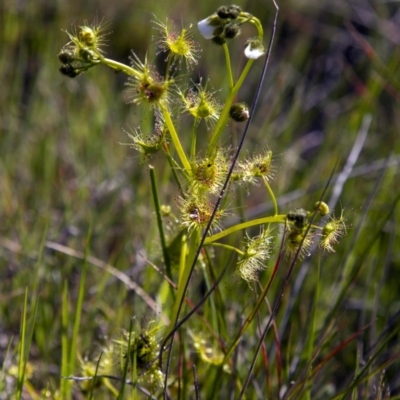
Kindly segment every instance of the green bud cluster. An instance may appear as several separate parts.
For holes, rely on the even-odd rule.
[[[309,255],[310,250],[314,242],[319,240],[319,247],[323,250],[330,252],[334,252],[333,245],[337,244],[340,238],[346,234],[346,226],[343,211],[339,218],[332,217],[326,222],[322,220],[323,226],[311,225],[309,219],[312,213],[302,208],[298,208],[287,213],[286,218],[286,227],[288,234],[286,242],[286,256],[294,256],[298,251],[299,247],[301,246],[299,253],[300,258]],[[319,201],[314,204],[314,209],[322,217],[329,215],[329,207],[325,202]]]
[[[208,39],[212,39],[215,44],[222,45],[226,42],[226,39],[233,39],[239,36],[241,32],[240,26],[248,16],[248,13],[243,13],[240,7],[236,5],[231,5],[219,7],[215,13],[199,23],[200,32]],[[245,18],[238,18],[243,17]]]
[[[85,25],[80,27],[79,34],[75,31],[72,33],[66,32],[70,38],[70,42],[64,46],[58,56],[59,60],[62,64],[59,70],[62,74],[71,78],[74,78],[94,66],[100,63],[102,50],[100,46],[104,44],[104,37],[106,36],[103,32],[105,25],[101,22],[98,24],[94,23],[92,27]]]

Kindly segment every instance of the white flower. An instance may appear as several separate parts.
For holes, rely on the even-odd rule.
[[[207,18],[200,21],[197,25],[200,32],[205,39],[212,39],[215,37],[215,33],[214,33],[217,27],[216,25],[215,27],[215,18],[209,17],[207,17]]]
[[[265,48],[262,42],[257,38],[253,39],[248,40],[247,45],[244,51],[245,56],[249,59],[257,59],[265,54]]]

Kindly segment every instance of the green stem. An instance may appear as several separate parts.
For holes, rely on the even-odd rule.
[[[182,146],[176,131],[169,112],[165,104],[160,104],[160,109],[163,115],[165,123],[168,129],[173,143],[177,152],[179,158],[187,174],[190,175],[191,173],[191,166]]]
[[[69,361],[69,342],[68,331],[69,309],[68,304],[69,300],[68,295],[68,289],[67,282],[64,280],[62,292],[61,325],[61,353],[62,351],[61,370],[60,394],[61,398],[62,398],[67,400],[71,398],[71,387],[72,381],[62,378],[70,376]]]
[[[222,45],[224,51],[227,69],[228,76],[229,82],[229,87],[231,91],[234,86],[233,77],[232,73],[231,64],[230,58],[229,49],[226,43],[224,43],[223,46]]]
[[[169,78],[169,69],[170,71],[172,56],[171,58],[169,54],[168,58],[165,72],[165,76],[164,80],[167,81]]]
[[[99,54],[98,55],[100,60],[102,64],[106,65],[111,68],[117,71],[120,71],[130,76],[134,76],[138,78],[142,77],[142,73],[127,65],[104,57]]]
[[[196,153],[197,131],[198,122],[200,122],[196,119],[194,119],[193,127],[192,132],[191,145],[191,149],[190,156],[191,160],[194,160],[195,158]]]
[[[235,225],[223,231],[211,236],[207,237],[204,242],[205,245],[209,244],[224,237],[240,230],[246,229],[255,226],[272,223],[284,224],[286,220],[286,215],[277,215],[273,216],[265,217],[249,221]]]
[[[20,337],[19,349],[18,376],[16,395],[16,399],[18,400],[22,399],[22,397],[25,375],[26,370],[24,366],[26,367],[25,359],[26,353],[25,347],[26,343],[27,313],[28,295],[28,289],[26,286],[25,290],[25,294],[23,311],[21,320],[20,331],[21,336]]]
[[[213,132],[208,150],[208,156],[214,155],[216,146],[223,131],[228,121],[230,108],[237,93],[244,81],[254,61],[255,60],[249,59],[246,64],[238,80],[231,90],[227,98],[219,119],[215,127]]]
[[[77,356],[78,353],[77,348],[79,337],[79,330],[81,322],[81,318],[83,310],[83,304],[85,293],[86,293],[85,288],[86,278],[88,266],[88,259],[90,251],[90,244],[92,233],[92,222],[90,222],[89,228],[87,233],[85,247],[83,264],[79,284],[77,303],[74,310],[75,318],[73,327],[72,338],[70,342],[69,367],[69,375],[72,375],[74,373]]]
[[[253,25],[257,30],[259,39],[263,39],[264,34],[263,33],[263,29],[259,19],[253,16],[252,17],[249,21],[249,23]]]
[[[175,160],[174,160],[169,151],[169,149],[167,145],[165,145],[164,150],[164,152],[167,158],[167,160],[170,166],[170,172],[171,170],[178,187],[179,191],[182,193],[183,193],[183,189],[176,171],[179,167],[179,166]]]
[[[179,272],[178,288],[177,293],[173,307],[169,325],[166,329],[164,335],[165,339],[173,330],[178,320],[181,307],[185,293],[186,284],[189,278],[191,272],[191,268],[197,251],[197,248],[200,242],[200,236],[201,232],[198,230],[192,233],[190,240],[189,253],[188,255],[188,247],[187,238],[185,234],[182,238],[182,242]]]
[[[160,204],[157,187],[155,176],[154,167],[149,164],[149,170],[150,174],[151,184],[153,195],[153,199],[155,208],[160,239],[164,260],[166,266],[166,270],[168,278],[172,279],[172,274],[170,260],[169,255],[167,250],[167,246],[165,236],[160,208]],[[174,294],[173,288],[171,286],[171,290]]]
[[[218,313],[217,311],[218,309],[215,303],[215,293],[212,294],[209,299],[209,303],[210,311],[206,305],[204,308],[204,312],[205,316],[208,316],[211,322],[211,325],[214,332],[218,332],[219,331],[218,326]],[[207,272],[206,264],[203,259],[199,263],[203,274],[203,278],[205,282],[207,292],[208,291],[210,291],[212,286],[211,281],[210,283],[210,278]]]
[[[189,175],[190,174],[191,168],[190,164],[184,151],[181,144],[173,123],[169,112],[165,104],[160,104],[159,106],[164,118],[166,125],[168,129],[177,152],[183,166]],[[104,57],[99,54],[97,55],[102,63],[118,71],[121,71],[125,73],[130,76],[134,76],[139,79],[142,77],[142,73],[129,66]]]
[[[274,207],[274,214],[275,216],[278,215],[278,207],[276,199],[271,187],[270,186],[266,177],[263,177],[264,182],[267,189],[271,197]]]
[[[251,14],[246,12],[242,12],[238,18],[241,24],[248,22],[254,26],[256,28],[259,39],[263,39],[263,29],[259,19],[255,17]]]
[[[240,250],[235,247],[221,243],[211,243],[207,244],[210,245],[214,247],[221,247],[227,249],[231,251],[237,252],[239,255],[243,256],[245,254],[244,252]]]

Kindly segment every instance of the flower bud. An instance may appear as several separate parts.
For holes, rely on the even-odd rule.
[[[329,214],[330,210],[328,205],[325,202],[319,201],[315,203],[314,208],[316,210],[320,213],[321,216],[325,216],[325,215]]]
[[[168,205],[161,205],[160,208],[161,213],[163,217],[166,217],[171,215],[171,211],[172,211],[170,206]]]
[[[305,228],[307,226],[308,222],[309,212],[301,208],[297,209],[296,209],[289,212],[286,217],[288,222],[292,223],[297,229],[301,230]]]
[[[71,78],[74,78],[80,74],[81,72],[76,69],[71,65],[69,64],[65,64],[67,65],[62,65],[59,70],[62,74],[67,76]]]
[[[227,11],[229,18],[234,19],[236,19],[242,11],[240,7],[236,5],[232,5],[228,7]]]
[[[88,46],[92,46],[95,44],[96,40],[96,35],[95,31],[91,28],[87,26],[82,26],[80,31],[79,34],[81,42]]]
[[[241,11],[240,7],[235,5],[231,5],[229,6],[223,6],[219,7],[217,11],[217,15],[222,19],[236,19],[239,15]]]
[[[221,22],[219,17],[215,14],[214,14],[204,19],[197,24],[200,32],[205,39],[212,39],[216,36],[220,35],[222,33],[223,27],[221,26]]]
[[[92,50],[85,48],[79,50],[79,55],[81,59],[89,63],[93,63],[97,61],[98,63],[98,60],[96,60],[96,57]]]
[[[241,122],[248,120],[249,116],[249,109],[247,105],[248,104],[241,102],[243,103],[237,103],[232,105],[229,112],[231,117],[234,121]]]
[[[226,6],[220,6],[217,11],[217,15],[222,19],[226,19],[230,18],[229,16],[228,7]]]
[[[73,51],[67,48],[63,49],[62,49],[58,56],[59,61],[63,64],[69,64],[75,60],[75,56]]]
[[[260,39],[256,38],[252,38],[254,39],[250,39],[247,41],[247,45],[244,51],[245,56],[249,59],[257,59],[263,55],[265,54],[265,48],[263,44]]]
[[[212,38],[212,41],[216,44],[220,46],[224,45],[226,42],[227,41],[223,38],[224,37],[216,36]]]
[[[227,39],[232,39],[240,35],[240,31],[241,32],[238,24],[228,24],[224,29],[223,33],[223,37]]]

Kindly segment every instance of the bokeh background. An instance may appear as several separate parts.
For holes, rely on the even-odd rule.
[[[61,283],[68,279],[72,300],[76,289],[87,232],[92,229],[91,254],[98,259],[111,264],[141,284],[153,296],[160,276],[147,271],[144,259],[157,257],[157,231],[153,212],[147,166],[129,146],[119,145],[130,141],[123,131],[140,125],[149,130],[153,121],[142,110],[124,102],[125,78],[103,67],[95,68],[73,80],[59,74],[58,52],[68,39],[64,31],[95,18],[109,22],[107,57],[126,63],[132,50],[143,60],[145,56],[161,69],[165,55],[156,53],[157,31],[151,21],[171,19],[178,28],[194,24],[194,36],[202,50],[199,64],[191,71],[183,70],[182,81],[209,79],[210,87],[222,93],[227,87],[223,55],[218,47],[203,39],[196,30],[196,22],[210,14],[221,4],[207,0],[87,1],[3,0],[0,5],[0,314],[0,360],[4,359],[11,337],[18,337],[25,288],[30,286],[38,273],[40,304],[31,357],[36,367],[36,378],[39,389],[46,382],[59,379]],[[318,197],[337,162],[337,172],[342,171],[356,142],[360,152],[339,196],[336,213],[340,214],[342,206],[351,216],[348,235],[332,257],[324,258],[322,268],[326,282],[338,278],[344,257],[358,260],[366,254],[364,246],[376,234],[381,238],[365,259],[368,266],[357,275],[344,307],[347,311],[345,321],[350,333],[373,319],[381,331],[400,324],[400,243],[398,230],[399,210],[395,202],[399,194],[400,128],[400,11],[397,1],[337,0],[278,0],[280,9],[275,40],[261,98],[245,148],[245,154],[267,144],[275,154],[276,170],[273,186],[283,212],[296,207],[309,207]],[[115,335],[126,323],[127,316],[143,314],[140,303],[132,291],[94,266],[89,273],[80,347],[89,353],[99,338]],[[236,3],[262,20],[268,42],[275,13],[273,2],[266,0],[237,1]],[[272,209],[262,189],[253,188],[244,197],[247,216],[253,218]],[[233,71],[239,71],[244,62],[242,52],[245,40],[253,32],[246,28],[239,39],[231,44]],[[240,99],[251,103],[261,71],[261,61],[253,66],[249,79],[240,93]],[[37,268],[38,250],[43,240],[73,249],[71,255],[46,247],[42,266]],[[176,209],[177,188],[164,182],[160,189],[162,201]],[[228,130],[223,143],[234,147],[242,131],[239,126]],[[387,374],[393,393],[400,394],[398,369],[389,369]],[[334,384],[348,377],[348,370],[344,367],[331,377]],[[151,161],[161,176],[164,163],[162,156]],[[191,125],[183,117],[179,124],[183,133]],[[399,351],[398,334],[393,337],[393,354]],[[354,367],[344,353],[341,366]],[[363,337],[365,348],[377,338]],[[208,138],[204,127],[200,143]],[[307,312],[297,317],[305,323]],[[362,219],[362,228],[351,240]],[[328,290],[324,302],[330,303]]]

